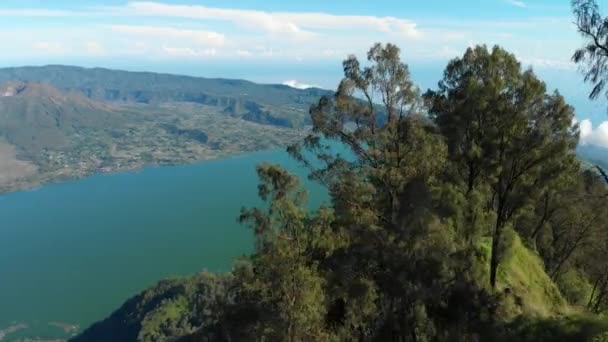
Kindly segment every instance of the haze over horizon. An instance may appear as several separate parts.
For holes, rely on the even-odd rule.
[[[467,47],[478,44],[499,45],[514,53],[525,67],[532,67],[551,89],[557,88],[577,110],[578,121],[585,123],[582,142],[608,147],[608,124],[605,98],[592,102],[586,98],[589,91],[571,58],[573,51],[583,43],[575,29],[569,4],[547,0],[500,0],[482,1],[466,0],[455,3],[433,0],[422,3],[392,1],[362,2],[327,2],[316,0],[299,3],[271,0],[254,6],[246,0],[226,2],[217,0],[201,1],[184,0],[148,1],[91,1],[86,3],[64,0],[51,3],[35,0],[7,0],[0,5],[0,14],[4,28],[0,34],[0,42],[12,48],[0,57],[1,67],[32,65],[60,64],[182,74],[195,76],[245,79],[262,83],[281,83],[296,87],[315,86],[334,90],[341,77],[340,61],[350,54],[364,56],[366,49],[375,42],[391,42],[401,47],[403,58],[410,66],[414,79],[423,90],[434,87],[439,79],[448,60],[461,55]],[[599,5],[605,9],[608,1],[600,0]]]

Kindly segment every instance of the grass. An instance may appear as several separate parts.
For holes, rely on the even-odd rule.
[[[507,320],[512,320],[521,315],[533,317],[553,317],[568,314],[571,309],[557,286],[546,273],[541,258],[532,251],[525,247],[517,233],[509,229],[505,234],[505,247],[503,257],[499,266],[497,276],[497,292],[501,293],[502,304],[498,311],[501,317]],[[476,271],[477,277],[482,284],[489,284],[489,265],[491,240],[487,237],[479,245],[480,256]]]
[[[487,339],[494,341],[528,341],[532,342],[555,341],[581,341],[608,342],[608,318],[583,313],[576,306],[572,306],[546,272],[541,258],[525,246],[516,232],[510,230],[505,233],[505,247],[503,257],[497,273],[497,292],[501,300],[497,313],[497,318],[506,323],[503,327],[494,331],[495,335]],[[478,262],[474,271],[478,280],[483,284],[489,284],[489,267],[491,240],[487,238],[480,241]],[[571,274],[563,281],[568,281],[570,290],[577,293],[567,293],[569,298],[577,298],[583,302],[589,287],[579,275]]]
[[[593,287],[587,278],[579,272],[575,270],[570,270],[561,276],[557,281],[562,293],[569,303],[582,308],[587,306],[592,295]]]

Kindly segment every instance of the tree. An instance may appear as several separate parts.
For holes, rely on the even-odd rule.
[[[572,0],[572,6],[575,17],[575,22],[578,31],[585,41],[584,46],[576,50],[572,58],[573,61],[580,65],[583,71],[585,82],[590,82],[594,85],[589,96],[592,99],[597,99],[604,89],[608,78],[608,18],[602,16],[596,0]],[[606,175],[605,171],[599,166],[596,167],[602,175]],[[604,95],[608,98],[608,90]],[[604,177],[604,178],[608,184],[608,177]]]
[[[245,310],[256,312],[256,321],[252,322],[252,331],[256,337],[293,342],[309,340],[328,340],[322,327],[325,314],[324,280],[318,272],[316,263],[308,258],[308,254],[317,246],[318,239],[323,237],[318,230],[326,220],[318,219],[309,219],[304,207],[306,192],[300,189],[298,180],[280,167],[262,164],[257,169],[260,180],[259,197],[268,203],[267,209],[243,209],[239,221],[249,223],[253,229],[256,240],[256,252],[252,257],[250,265],[242,266],[237,272],[241,287],[239,294],[241,302],[250,302],[251,306]]]
[[[585,76],[585,82],[590,82],[594,85],[590,95],[590,99],[595,99],[601,94],[605,87],[608,76],[608,70],[607,66],[608,58],[608,19],[603,17],[600,12],[596,0],[572,0],[572,5],[575,18],[575,22],[578,31],[584,39],[584,46],[577,50],[572,57],[573,61],[579,64],[583,69]]]
[[[585,263],[588,256],[585,252],[587,248],[592,248],[602,235],[602,227],[601,218],[606,212],[604,203],[600,200],[603,186],[598,177],[590,172],[581,173],[575,183],[560,190],[556,196],[555,201],[556,208],[555,213],[551,216],[545,229],[538,237],[539,241],[539,251],[544,260],[548,273],[556,281],[562,274],[568,270],[571,262]]]
[[[340,330],[354,332],[358,340],[373,337],[386,340],[421,340],[436,333],[436,329],[447,332],[449,323],[438,319],[450,300],[452,285],[462,275],[454,268],[463,244],[449,219],[437,214],[439,188],[443,186],[440,177],[446,165],[447,150],[442,135],[425,116],[418,90],[410,79],[407,65],[401,62],[399,49],[391,44],[375,44],[367,54],[369,66],[363,67],[356,57],[351,56],[344,61],[344,77],[334,97],[324,97],[311,110],[313,129],[303,145],[290,147],[291,154],[312,169],[311,177],[327,185],[335,213],[334,229],[349,243],[337,250],[322,263],[326,272],[331,272],[332,301],[329,312],[343,312],[337,320]]]
[[[438,90],[424,95],[430,117],[424,115],[423,100],[413,82],[396,46],[375,44],[368,53],[367,67],[352,55],[344,61],[344,77],[334,96],[323,97],[310,110],[312,129],[302,144],[291,146],[288,152],[311,170],[310,177],[326,186],[331,205],[311,214],[304,207],[304,196],[296,179],[278,166],[261,165],[258,169],[260,179],[259,194],[267,206],[242,211],[241,221],[250,223],[256,238],[256,251],[247,265],[236,270],[235,304],[223,321],[240,322],[223,331],[242,331],[238,336],[253,335],[272,340],[380,340],[413,341],[448,338],[475,339],[474,335],[494,315],[496,299],[478,281],[478,246],[485,236],[491,236],[490,284],[494,288],[505,234],[525,214],[536,213],[541,199],[554,197],[551,186],[561,186],[578,166],[574,153],[577,131],[571,127],[573,111],[558,93],[549,94],[531,70],[522,71],[514,56],[497,47],[490,51],[485,47],[472,48],[449,64]],[[560,241],[559,255],[569,260],[568,246]],[[553,213],[543,219],[548,222],[554,219]],[[552,206],[549,199],[544,210]]]
[[[425,95],[431,116],[447,139],[450,159],[454,165],[451,176],[467,195],[475,192],[484,199],[486,212],[493,217],[493,227],[487,232],[492,238],[490,269],[490,285],[495,288],[497,271],[500,262],[503,233],[529,206],[537,202],[557,177],[577,166],[574,151],[577,140],[577,132],[571,128],[573,110],[558,93],[547,94],[545,84],[537,79],[532,70],[523,71],[514,56],[496,46],[490,51],[484,46],[478,46],[467,50],[463,57],[455,59],[448,64],[438,90],[429,92]]]

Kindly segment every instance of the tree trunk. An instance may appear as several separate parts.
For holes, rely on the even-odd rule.
[[[588,302],[587,307],[588,310],[592,310],[592,306],[593,308],[595,294],[601,281],[601,278],[598,278],[594,283],[594,285]]]
[[[503,224],[499,217],[497,218],[495,227],[495,231],[492,238],[491,258],[490,265],[490,284],[492,289],[496,289],[496,281],[497,271],[499,263],[499,246],[502,235],[503,228]]]
[[[547,192],[544,196],[544,199],[543,204],[544,202],[543,214],[541,218],[536,227],[532,233],[531,238],[532,240],[536,240],[537,236],[544,225],[547,221],[550,215],[549,212],[549,195]]]

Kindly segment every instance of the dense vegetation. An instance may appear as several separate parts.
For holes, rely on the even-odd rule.
[[[240,262],[230,274],[166,281],[134,298],[105,321],[91,327],[75,340],[206,341],[479,341],[491,340],[558,341],[605,340],[608,336],[608,322],[601,316],[608,311],[608,229],[606,199],[608,190],[599,176],[582,168],[575,155],[579,129],[571,124],[575,113],[558,92],[549,92],[532,70],[523,70],[514,56],[499,47],[476,46],[450,62],[437,88],[420,95],[396,46],[378,44],[370,49],[365,67],[354,55],[343,62],[345,76],[334,95],[324,97],[309,111],[313,129],[303,142],[288,149],[292,156],[311,169],[310,177],[326,186],[331,202],[313,212],[305,210],[306,192],[295,177],[276,165],[259,165],[259,195],[266,205],[242,210],[240,221],[250,225],[256,241],[254,254]]]

